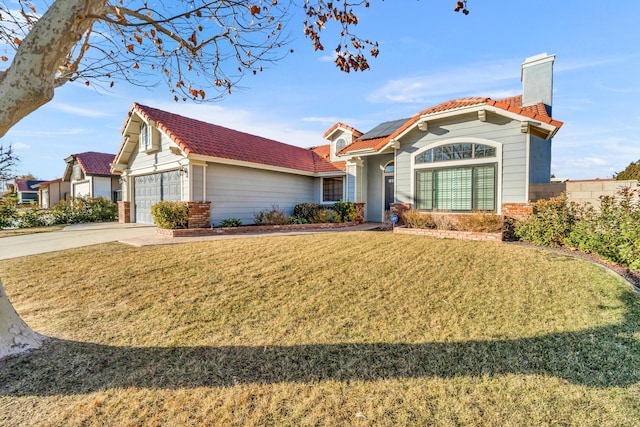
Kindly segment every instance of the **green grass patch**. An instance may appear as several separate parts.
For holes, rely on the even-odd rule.
[[[55,338],[43,351],[0,368],[0,424],[17,425],[415,425],[634,425],[640,410],[640,298],[626,283],[599,267],[567,255],[506,244],[433,239],[385,233],[363,232],[256,238],[137,248],[112,243],[0,262],[0,273],[9,297],[33,329]]]

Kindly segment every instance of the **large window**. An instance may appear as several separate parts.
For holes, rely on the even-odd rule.
[[[323,178],[323,202],[335,202],[343,200],[343,177],[336,177],[334,178]]]
[[[420,164],[446,161],[474,159],[496,157],[496,148],[488,145],[472,143],[456,143],[437,147],[425,151],[416,156],[415,161],[416,164]]]
[[[417,209],[428,210],[467,211],[478,210],[495,211],[496,205],[496,165],[479,165],[444,169],[428,169],[416,171],[416,185],[415,192]]]

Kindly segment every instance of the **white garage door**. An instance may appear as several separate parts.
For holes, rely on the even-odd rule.
[[[160,201],[181,201],[181,177],[179,171],[174,171],[166,172],[134,177],[134,201],[136,222],[149,224],[153,224],[153,220],[151,214],[151,206]]]

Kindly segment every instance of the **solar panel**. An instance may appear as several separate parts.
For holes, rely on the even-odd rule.
[[[406,118],[402,119],[384,122],[378,125],[358,138],[356,140],[364,140],[382,137],[390,135],[406,123],[410,119]]]

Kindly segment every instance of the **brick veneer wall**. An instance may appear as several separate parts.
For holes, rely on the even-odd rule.
[[[189,209],[188,212],[188,228],[193,229],[210,228],[210,217],[211,201],[198,201],[196,202],[182,202],[187,205]]]
[[[357,202],[355,203],[356,209],[356,221],[361,225],[364,221],[364,213],[365,203],[363,202]]]
[[[398,216],[398,220],[397,225],[403,225],[404,223],[404,218],[403,213],[411,209],[411,204],[409,203],[391,203],[390,206],[390,214],[392,215],[396,215]]]
[[[502,203],[502,215],[519,220],[526,218],[528,215],[533,213],[533,206],[528,203]]]
[[[118,217],[119,223],[129,223],[131,222],[130,209],[130,202],[128,201],[118,201]]]

